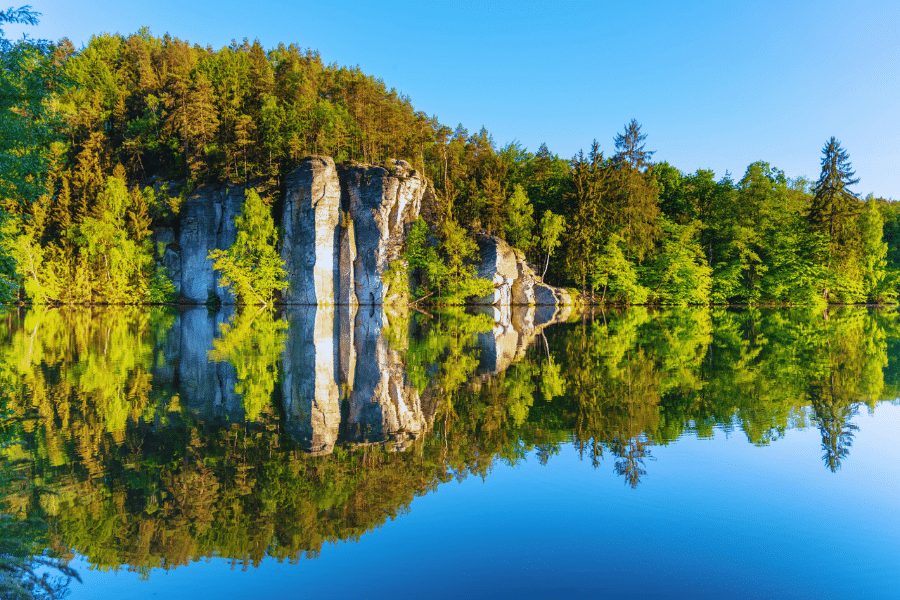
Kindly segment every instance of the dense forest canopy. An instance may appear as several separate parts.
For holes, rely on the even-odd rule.
[[[207,183],[252,186],[270,207],[283,195],[284,177],[308,154],[326,154],[339,162],[405,160],[432,180],[439,201],[432,230],[447,247],[434,256],[448,258],[459,243],[458,226],[468,233],[481,229],[519,247],[552,284],[572,286],[598,303],[631,304],[886,302],[897,296],[900,223],[894,202],[857,196],[849,154],[834,137],[825,144],[819,180],[793,179],[765,161],[750,164],[740,179],[703,170],[685,174],[646,149],[648,136],[634,119],[616,136],[612,154],[606,156],[597,142],[570,159],[558,157],[543,143],[535,153],[514,142],[499,147],[485,128],[471,132],[461,125],[451,128],[413,107],[410,99],[358,68],[326,64],[317,51],[292,45],[268,49],[246,39],[217,50],[143,30],[130,35],[97,35],[81,50],[63,38],[58,44],[6,43],[2,50],[2,126],[3,292],[10,300],[21,286],[20,298],[49,303],[137,303],[169,300],[172,290],[151,237],[155,228],[173,218],[186,191]]]

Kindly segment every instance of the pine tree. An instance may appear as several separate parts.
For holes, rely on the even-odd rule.
[[[617,152],[613,157],[612,161],[617,177],[617,216],[629,255],[640,261],[651,250],[658,235],[659,201],[659,192],[656,182],[649,171],[653,151],[646,151],[644,141],[648,135],[640,133],[641,126],[633,119],[626,127],[625,132],[616,136],[615,145]]]
[[[807,218],[811,230],[820,232],[828,237],[828,250],[827,269],[829,281],[822,293],[822,297],[827,300],[832,289],[839,290],[850,287],[847,280],[856,280],[856,264],[854,248],[857,242],[855,238],[857,217],[862,208],[862,204],[856,194],[850,191],[849,187],[859,182],[851,168],[848,154],[840,145],[839,141],[832,137],[823,148],[822,169],[820,176],[813,189],[814,194]]]
[[[859,182],[859,178],[854,178],[855,172],[851,170],[848,153],[841,146],[839,141],[832,137],[826,144],[822,151],[823,157],[821,161],[822,169],[820,176],[813,189],[814,196],[809,210],[808,221],[813,228],[828,234],[832,239],[832,244],[842,245],[852,221],[861,210],[861,203],[856,194],[850,191],[849,187]]]

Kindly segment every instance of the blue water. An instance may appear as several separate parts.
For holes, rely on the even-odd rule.
[[[748,598],[799,599],[900,599],[900,406],[882,402],[871,415],[865,409],[852,420],[859,426],[849,456],[836,473],[822,467],[820,432],[815,427],[788,430],[782,438],[762,448],[748,443],[742,432],[717,429],[710,440],[687,435],[668,445],[652,447],[639,488],[633,489],[614,473],[610,456],[595,468],[568,443],[543,466],[533,452],[515,466],[497,462],[488,476],[449,482],[412,502],[408,512],[354,541],[324,547],[319,557],[294,564],[267,559],[256,569],[221,559],[204,560],[168,570],[154,569],[144,581],[137,573],[92,571],[83,560],[72,561],[85,582],[72,585],[70,598],[214,598],[218,600],[259,597],[394,598],[398,597],[564,599]]]

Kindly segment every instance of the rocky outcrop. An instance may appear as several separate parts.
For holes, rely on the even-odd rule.
[[[233,243],[236,235],[235,219],[240,213],[244,199],[244,188],[203,186],[187,197],[181,208],[179,234],[177,238],[178,257],[163,258],[171,265],[169,272],[182,301],[201,304],[217,300],[227,304],[233,303],[234,299],[230,289],[220,285],[220,278],[212,267],[212,261],[207,258],[209,252],[217,248],[226,249]]]
[[[475,236],[480,250],[480,262],[478,266],[478,276],[492,281],[494,285],[494,292],[473,301],[477,305],[554,307],[550,310],[543,310],[539,321],[548,322],[556,319],[557,307],[572,304],[572,299],[565,290],[551,286],[543,282],[528,263],[523,253],[511,247],[503,240],[494,236],[481,233]]]
[[[299,167],[286,177],[286,191],[282,223],[284,233],[281,256],[288,274],[288,286],[283,295],[284,301],[289,304],[333,305],[339,303],[338,295],[342,290],[340,283],[335,283],[342,273],[340,257],[341,192],[335,164],[330,157],[311,156],[304,159]]]
[[[349,214],[353,224],[355,238],[356,256],[353,262],[353,276],[356,299],[361,304],[389,304],[406,296],[390,289],[390,283],[384,276],[393,261],[399,260],[408,226],[418,217],[423,197],[428,187],[426,180],[405,161],[388,161],[382,166],[356,165],[342,173],[342,188],[347,196]],[[406,286],[408,281],[403,280],[394,284]]]
[[[382,304],[405,299],[404,290],[391,289],[384,276],[392,262],[400,258],[408,225],[418,217],[423,197],[433,193],[425,179],[405,161],[389,161],[381,166],[363,164],[337,169],[330,157],[313,156],[303,159],[299,167],[287,177],[283,220],[284,236],[282,255],[288,274],[289,286],[283,297],[287,304]]]
[[[281,256],[288,274],[288,286],[282,295],[283,303],[301,305],[377,305],[406,304],[409,285],[401,252],[410,226],[423,211],[429,219],[439,219],[439,205],[432,185],[405,161],[387,161],[381,165],[338,166],[327,156],[310,156],[302,160],[298,168],[287,176],[281,222],[283,233]],[[230,290],[220,285],[220,279],[207,256],[214,249],[228,249],[236,237],[235,218],[239,215],[244,199],[244,188],[202,186],[185,199],[178,221],[172,229],[162,229],[154,235],[159,257],[169,273],[183,302],[198,303],[217,301],[228,304],[235,300]],[[528,305],[557,307],[572,303],[565,291],[545,284],[529,265],[524,255],[497,237],[476,233],[480,251],[479,276],[493,281],[494,292],[474,302],[483,305]],[[552,314],[541,317],[547,320],[554,318]]]

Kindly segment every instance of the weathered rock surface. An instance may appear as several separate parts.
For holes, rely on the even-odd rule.
[[[555,307],[552,311],[544,310],[539,318],[540,322],[548,322],[554,319],[555,308],[565,304],[571,304],[571,298],[565,290],[545,284],[527,262],[523,253],[514,249],[502,239],[479,232],[475,237],[480,250],[480,263],[478,267],[478,276],[490,280],[495,284],[493,293],[473,301],[473,304],[505,306],[514,305]]]
[[[425,178],[404,161],[387,161],[381,166],[362,164],[338,168],[330,157],[310,155],[286,179],[286,190],[281,222],[284,233],[281,255],[288,273],[288,287],[281,296],[286,304],[327,305],[375,305],[406,304],[408,280],[402,276],[388,277],[391,265],[400,260],[410,224],[424,211],[430,218],[437,218],[438,205],[434,190]],[[203,186],[185,199],[176,229],[158,232],[154,238],[162,250],[161,257],[183,301],[200,304],[217,299],[227,305],[235,300],[230,290],[221,286],[207,254],[214,249],[228,249],[236,237],[235,217],[240,213],[244,198],[244,188]],[[474,302],[483,305],[528,305],[556,307],[572,303],[565,291],[545,284],[529,265],[523,254],[495,236],[476,234],[480,252],[479,275],[494,282],[494,292]],[[548,321],[554,318],[555,310],[542,310],[539,320]]]
[[[423,196],[428,188],[427,181],[405,161],[387,162],[385,166],[355,165],[341,174],[342,188],[347,196],[349,213],[353,222],[356,246],[353,276],[356,297],[360,304],[389,304],[399,299],[397,290],[391,290],[383,276],[392,261],[399,259],[409,225],[418,217]]]
[[[207,258],[210,251],[218,248],[228,249],[234,241],[236,234],[235,218],[240,214],[244,199],[244,189],[204,186],[188,196],[180,210],[180,228],[177,243],[179,249],[177,257],[165,257],[164,261],[169,265],[169,273],[182,300],[194,303],[203,303],[216,299],[227,304],[235,302],[231,290],[220,285],[218,274],[212,269],[212,261]]]
[[[341,190],[335,165],[331,157],[311,156],[302,160],[300,166],[286,177],[286,191],[282,223],[284,234],[281,255],[288,273],[288,286],[283,296],[287,304],[339,304],[338,294],[343,290],[342,285],[340,230],[341,212]],[[344,296],[344,304],[349,299]]]

